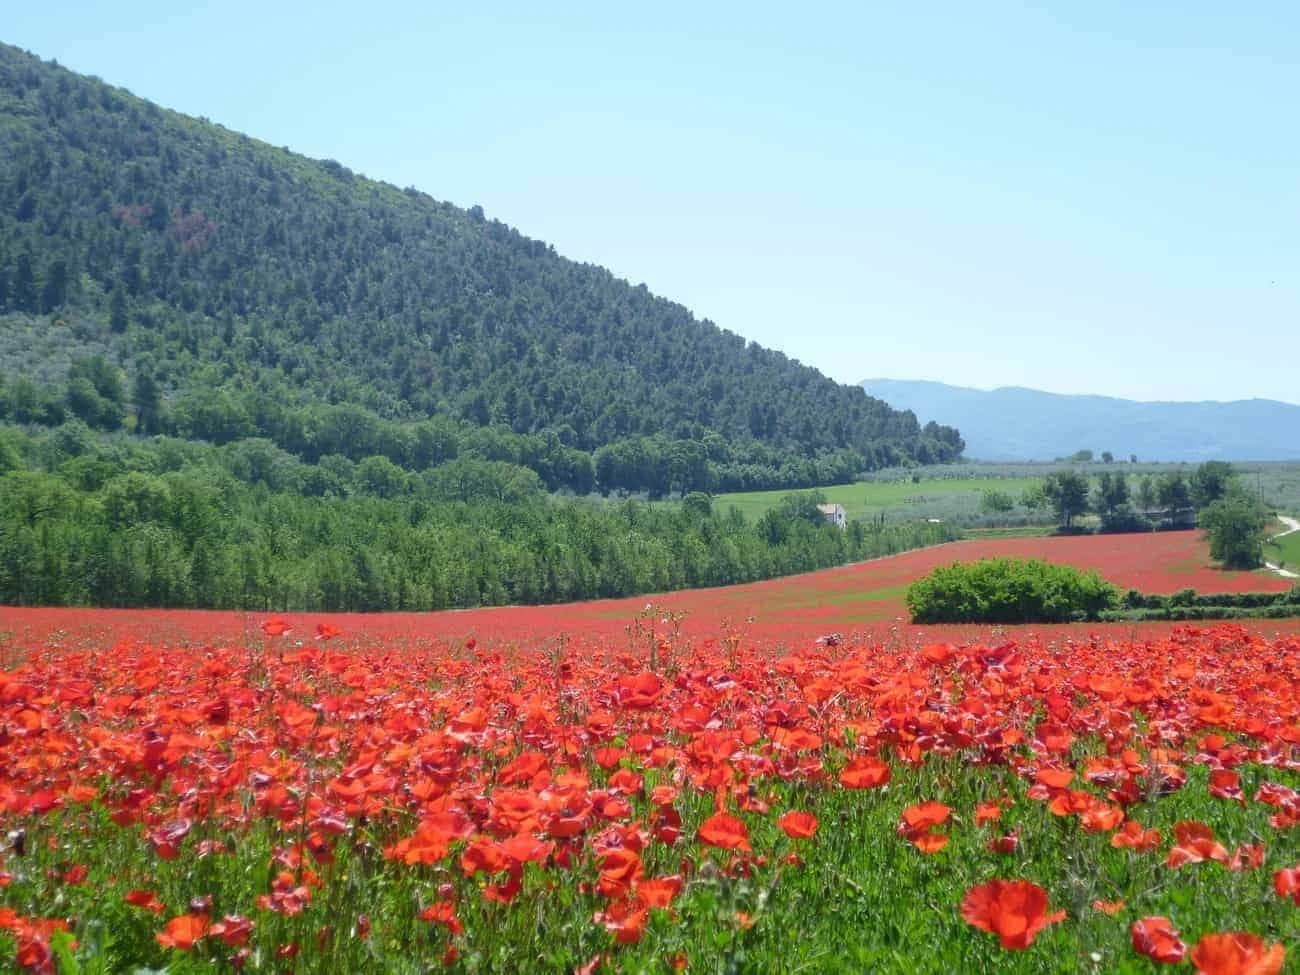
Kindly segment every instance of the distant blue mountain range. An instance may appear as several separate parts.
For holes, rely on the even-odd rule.
[[[1147,402],[1089,395],[1063,395],[1015,386],[986,391],[927,381],[871,379],[861,383],[869,394],[900,410],[911,410],[922,423],[931,420],[958,427],[965,441],[967,458],[983,460],[1052,460],[1085,449],[1111,452],[1119,460],[1135,455],[1142,461],[1267,460],[1300,460],[1300,406],[1272,400],[1256,399],[1227,402]]]

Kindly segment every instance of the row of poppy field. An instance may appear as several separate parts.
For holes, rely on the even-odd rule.
[[[1300,634],[1275,624],[959,630],[911,627],[892,618],[841,620],[891,598],[851,600],[871,574],[889,591],[900,561],[957,557],[953,547],[791,580],[645,601],[391,618],[0,609],[0,964],[32,972],[515,971],[1286,972],[1300,950]],[[1157,573],[1132,552],[1127,567],[1149,592]],[[1169,592],[1190,583],[1166,556]]]
[[[1273,574],[1225,571],[1210,566],[1208,547],[1198,531],[1179,531],[1133,535],[1096,535],[1065,537],[1021,537],[959,541],[823,571],[722,588],[687,590],[659,595],[544,606],[514,606],[426,613],[332,614],[328,617],[348,633],[391,646],[417,645],[432,640],[514,642],[531,645],[566,635],[621,640],[650,599],[675,632],[701,638],[741,626],[753,637],[777,643],[802,641],[835,631],[881,642],[982,639],[987,631],[977,626],[909,626],[905,596],[908,585],[938,566],[1000,556],[1057,562],[1096,571],[1120,588],[1167,595],[1189,587],[1201,592],[1286,591],[1292,583]],[[28,643],[70,639],[114,642],[121,633],[179,644],[253,639],[258,623],[269,613],[191,610],[169,611],[0,607],[0,635]],[[1084,627],[1039,626],[1033,633],[1060,636],[1072,633],[1133,634],[1131,624],[1095,625]],[[279,614],[305,633],[321,614]],[[1273,627],[1296,628],[1296,622],[1282,620]],[[1159,624],[1142,627],[1142,632],[1162,632]]]

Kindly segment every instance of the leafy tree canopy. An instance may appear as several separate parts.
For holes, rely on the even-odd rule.
[[[1263,551],[1266,538],[1267,513],[1257,499],[1241,491],[1231,491],[1207,505],[1200,513],[1199,524],[1205,531],[1210,544],[1211,557],[1220,562],[1226,569],[1253,569],[1263,565]]]

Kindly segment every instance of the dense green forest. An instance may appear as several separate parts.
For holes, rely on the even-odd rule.
[[[950,539],[955,530],[943,525],[853,522],[846,531],[829,525],[817,509],[818,492],[797,493],[753,523],[734,510],[716,511],[707,495],[694,493],[672,508],[631,500],[608,503],[555,499],[533,470],[504,462],[461,457],[415,475],[378,456],[356,463],[338,454],[307,464],[266,440],[239,440],[220,447],[172,438],[96,433],[77,419],[53,429],[0,428],[0,603],[329,610],[422,610],[519,602],[538,603],[727,584],[824,567]]]
[[[885,465],[950,461],[963,450],[957,430],[928,423],[714,325],[595,266],[573,262],[484,214],[360,177],[336,162],[311,160],[180,114],[0,44],[0,422],[55,427],[73,417],[97,430],[166,435],[222,445],[261,439],[312,466],[386,461],[412,474],[459,458],[527,466],[552,490],[663,494],[830,484]]]

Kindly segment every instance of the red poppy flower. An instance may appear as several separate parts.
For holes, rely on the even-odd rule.
[[[1198,975],[1279,975],[1285,959],[1285,950],[1280,943],[1267,944],[1256,935],[1246,932],[1228,932],[1204,935],[1191,950],[1190,959]]]
[[[1209,791],[1211,796],[1236,801],[1245,806],[1246,801],[1241,789],[1240,776],[1236,770],[1232,769],[1221,768],[1212,770],[1209,777]]]
[[[790,811],[779,818],[778,825],[791,839],[807,839],[812,837],[817,831],[819,824],[815,815],[802,811]]]
[[[429,905],[418,916],[425,921],[444,925],[453,934],[461,934],[464,926],[457,916],[454,903],[446,901],[439,901]]]
[[[625,898],[610,903],[605,910],[598,912],[594,915],[594,920],[604,926],[606,930],[614,934],[617,942],[623,944],[634,943],[640,940],[649,916],[648,908],[640,903],[629,898]]]
[[[1114,916],[1120,913],[1126,905],[1125,900],[1111,900],[1095,899],[1091,906],[1096,910],[1108,916]]]
[[[1168,964],[1176,964],[1184,958],[1187,948],[1167,918],[1160,916],[1148,916],[1134,922],[1130,930],[1132,944],[1135,951],[1157,962]]]
[[[1021,880],[1008,881],[995,880],[970,888],[961,905],[961,916],[973,926],[998,935],[1002,948],[1021,951],[1033,943],[1039,931],[1065,917],[1064,910],[1050,913],[1046,891],[1032,882]]]
[[[167,860],[176,859],[179,855],[180,844],[193,828],[193,821],[187,818],[170,822],[149,833],[149,839],[161,859]]]
[[[1145,830],[1139,822],[1130,819],[1125,822],[1122,828],[1111,837],[1111,845],[1116,848],[1130,848],[1139,853],[1146,853],[1155,850],[1161,842],[1161,836],[1159,831],[1154,829]]]
[[[1245,869],[1257,869],[1262,867],[1266,850],[1263,844],[1241,844],[1233,853],[1231,858],[1227,864],[1228,869],[1232,871],[1239,871]]]
[[[510,858],[488,837],[480,835],[474,837],[463,852],[459,862],[463,872],[468,876],[481,872],[492,874],[506,869],[511,863]]]
[[[15,960],[22,969],[42,975],[54,975],[57,971],[53,952],[46,938],[36,934],[25,932],[17,936]]]
[[[988,822],[998,821],[1002,815],[1002,810],[1000,805],[995,802],[985,802],[977,805],[974,820],[976,825],[982,825]]]
[[[132,890],[125,894],[123,899],[128,904],[159,914],[163,912],[164,906],[154,893],[146,890]]]
[[[520,834],[511,837],[501,843],[499,848],[511,859],[519,863],[533,862],[544,864],[554,849],[556,843],[548,841],[543,841],[533,836],[525,834]]]
[[[729,849],[735,849],[747,852],[751,850],[746,826],[742,821],[726,813],[717,813],[703,822],[698,831],[700,841],[708,845]]]
[[[639,674],[626,676],[618,680],[614,689],[613,696],[618,705],[624,708],[635,710],[643,710],[651,708],[659,698],[663,689],[663,683],[657,675],[649,672],[643,672]]]
[[[1273,877],[1273,883],[1274,889],[1278,896],[1293,899],[1298,906],[1300,906],[1300,865],[1295,867],[1278,870]]]
[[[948,821],[952,808],[935,801],[927,801],[907,808],[903,812],[897,831],[922,852],[928,854],[936,853],[947,845],[949,838],[946,834],[935,832],[934,828]]]
[[[1010,855],[1017,851],[1019,844],[1019,838],[1018,833],[1013,833],[997,836],[990,839],[986,845],[988,849],[992,852],[1004,855]]]
[[[903,811],[901,827],[907,830],[921,830],[942,825],[949,820],[951,808],[944,804],[934,801],[927,801],[922,803],[908,807]]]
[[[1035,775],[1035,782],[1053,790],[1064,789],[1068,787],[1075,777],[1074,771],[1069,769],[1049,768],[1041,768]]]
[[[880,787],[889,782],[891,775],[890,765],[872,756],[858,756],[849,762],[840,773],[839,780],[844,787],[852,789],[862,789]]]
[[[209,919],[205,915],[185,914],[171,919],[165,926],[163,931],[155,935],[158,943],[164,947],[175,948],[179,950],[189,950],[208,933]]]
[[[907,834],[907,839],[921,852],[927,855],[937,853],[946,847],[950,838],[946,833],[927,831],[920,831]]]
[[[630,892],[632,885],[644,875],[642,860],[636,852],[625,848],[614,848],[603,854],[599,860],[598,889],[602,896],[612,899],[625,896]]]
[[[1080,823],[1085,832],[1108,832],[1115,829],[1124,821],[1125,815],[1121,807],[1112,805],[1100,800],[1094,800],[1080,815]]]
[[[268,636],[278,636],[286,634],[292,630],[291,625],[286,621],[280,618],[273,618],[264,621],[261,625],[264,634]]]
[[[254,925],[249,918],[238,915],[226,915],[222,920],[212,925],[208,932],[210,936],[218,938],[225,944],[232,947],[239,947],[247,944],[251,936]]]
[[[952,657],[955,652],[955,648],[949,644],[931,644],[921,649],[921,654],[928,663],[935,665],[940,665],[945,663]]]
[[[1211,828],[1205,824],[1193,821],[1183,821],[1175,825],[1175,845],[1171,850],[1166,860],[1166,865],[1171,868],[1177,868],[1188,863],[1195,863],[1211,860],[1226,864],[1229,859],[1228,850],[1215,840]]]
[[[668,908],[684,886],[681,875],[671,875],[666,877],[643,879],[637,881],[635,887],[636,898],[645,906],[649,908]]]

